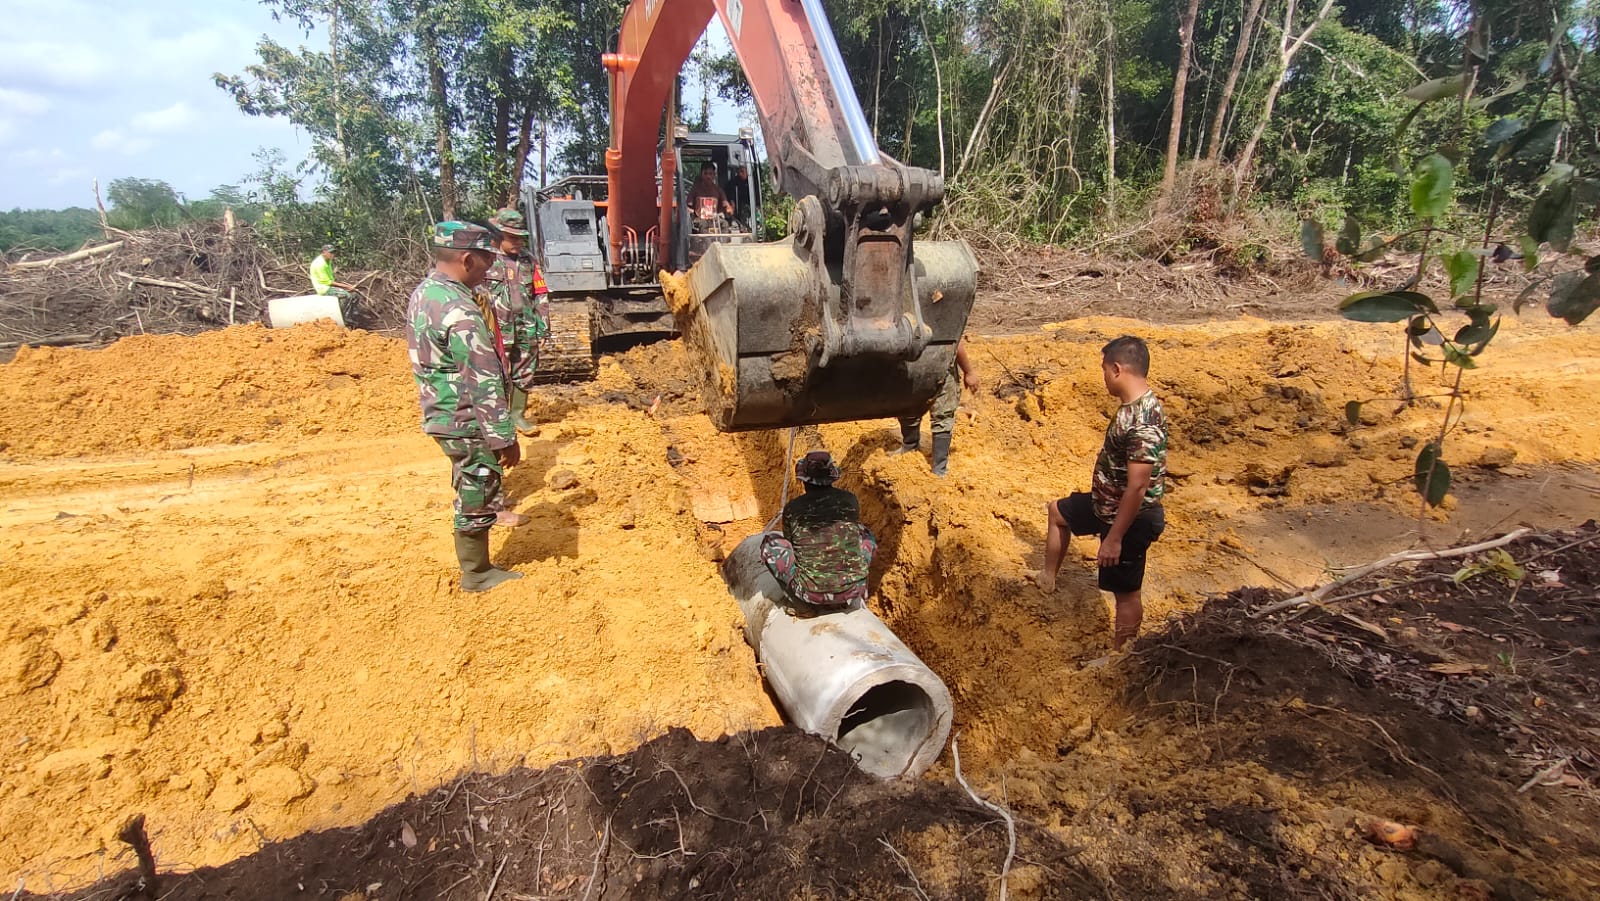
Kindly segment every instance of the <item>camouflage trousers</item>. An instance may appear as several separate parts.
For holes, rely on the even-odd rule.
[[[868,595],[868,587],[865,580],[839,591],[826,592],[815,589],[797,570],[794,545],[779,533],[773,532],[763,536],[760,546],[763,561],[776,580],[780,583],[791,600],[817,607],[846,607],[865,601]],[[875,537],[863,527],[860,539],[862,551],[869,559],[874,556],[877,546]]]
[[[930,408],[931,431],[936,434],[948,434],[953,432],[962,389],[962,381],[959,370],[956,366],[952,366]],[[920,428],[921,416],[900,418],[901,425],[907,430]]]
[[[501,505],[503,468],[486,442],[477,438],[435,437],[442,450],[452,463],[452,486],[455,491],[453,528],[456,532],[469,533],[489,529],[494,525],[497,511]]]

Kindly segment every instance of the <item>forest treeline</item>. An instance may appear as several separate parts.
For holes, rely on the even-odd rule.
[[[1380,230],[1406,219],[1412,161],[1438,151],[1453,161],[1459,215],[1483,215],[1495,168],[1518,167],[1500,201],[1507,210],[1532,203],[1539,176],[1555,162],[1592,177],[1600,170],[1600,0],[964,0],[824,0],[848,68],[882,149],[905,162],[944,172],[950,186],[941,222],[1039,241],[1087,241],[1160,204],[1188,168],[1206,172],[1223,206],[1266,205],[1336,225],[1348,214]],[[294,48],[263,38],[254,62],[215,78],[247,114],[286,117],[311,137],[313,151],[304,162],[266,156],[247,186],[251,200],[268,209],[278,239],[305,247],[331,241],[356,252],[382,250],[399,224],[481,212],[516,196],[525,179],[599,171],[608,136],[607,82],[599,57],[612,47],[623,0],[264,0],[277,16],[303,24],[308,39]],[[701,46],[686,68],[679,115],[692,126],[704,125],[712,99],[748,100],[736,60]],[[1486,132],[1517,128],[1515,155],[1483,150]],[[1573,215],[1591,213],[1594,200],[1578,190]]]

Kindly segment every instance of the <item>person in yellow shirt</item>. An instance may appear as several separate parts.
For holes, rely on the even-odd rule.
[[[334,252],[332,245],[324,245],[320,253],[312,261],[309,267],[309,275],[316,294],[335,296],[342,301],[351,297],[349,286],[335,281],[333,258]]]

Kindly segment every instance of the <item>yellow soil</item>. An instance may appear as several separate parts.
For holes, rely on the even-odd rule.
[[[645,405],[659,388],[611,363],[567,412],[530,439],[508,485],[532,527],[495,536],[494,553],[528,577],[483,596],[455,589],[446,464],[421,433],[401,342],[314,325],[280,333],[247,326],[197,337],[129,339],[102,351],[29,351],[0,370],[0,608],[9,624],[0,636],[0,877],[26,875],[31,886],[79,884],[128,861],[108,833],[127,813],[145,812],[164,865],[215,864],[305,829],[353,823],[470,765],[491,769],[629,747],[675,724],[704,736],[777,722],[711,559],[772,516],[788,469],[786,433],[719,436],[700,413],[651,416],[598,398],[603,391],[635,392]],[[1195,607],[1201,592],[1281,578],[1309,582],[1332,560],[1358,563],[1385,550],[1371,524],[1415,515],[1402,436],[1435,428],[1439,410],[1368,404],[1371,426],[1337,437],[1344,401],[1392,392],[1398,378],[1391,329],[1332,323],[1295,327],[1251,321],[1182,328],[1086,319],[1034,336],[972,342],[987,390],[964,403],[949,479],[934,480],[921,456],[886,457],[898,436],[890,423],[850,423],[801,431],[794,451],[825,445],[842,459],[882,545],[876,574],[879,613],[953,688],[966,772],[1042,817],[1056,798],[1087,806],[1135,757],[1111,731],[1123,686],[1113,670],[1080,671],[1076,661],[1104,649],[1108,614],[1078,545],[1055,597],[1045,598],[1022,575],[1039,564],[1045,501],[1084,486],[1111,404],[1099,380],[1097,347],[1129,330],[1152,340],[1155,383],[1174,427],[1168,532],[1151,557],[1149,621]],[[1600,361],[1588,332],[1509,321],[1481,371],[1468,373],[1469,414],[1446,451],[1453,464],[1514,450],[1517,468],[1600,460]],[[1287,498],[1253,497],[1245,482],[1292,468]],[[1005,401],[987,392],[1007,371],[1037,387]],[[1429,540],[1455,539],[1469,510],[1431,521]],[[666,373],[681,380],[692,367],[682,350],[658,350]],[[1247,791],[1260,774],[1240,773],[1219,792]],[[1144,748],[1142,754],[1179,760],[1184,748]],[[1086,754],[1059,761],[1064,744]]]

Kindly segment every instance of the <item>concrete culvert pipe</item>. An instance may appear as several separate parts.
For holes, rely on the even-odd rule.
[[[774,601],[784,593],[761,559],[759,533],[742,541],[724,563],[722,573],[745,618],[745,636],[758,655],[771,689],[792,724],[823,737],[849,752],[865,772],[884,778],[921,775],[939,758],[952,726],[952,700],[946,685],[870,611],[861,606],[812,618],[796,618]]]

